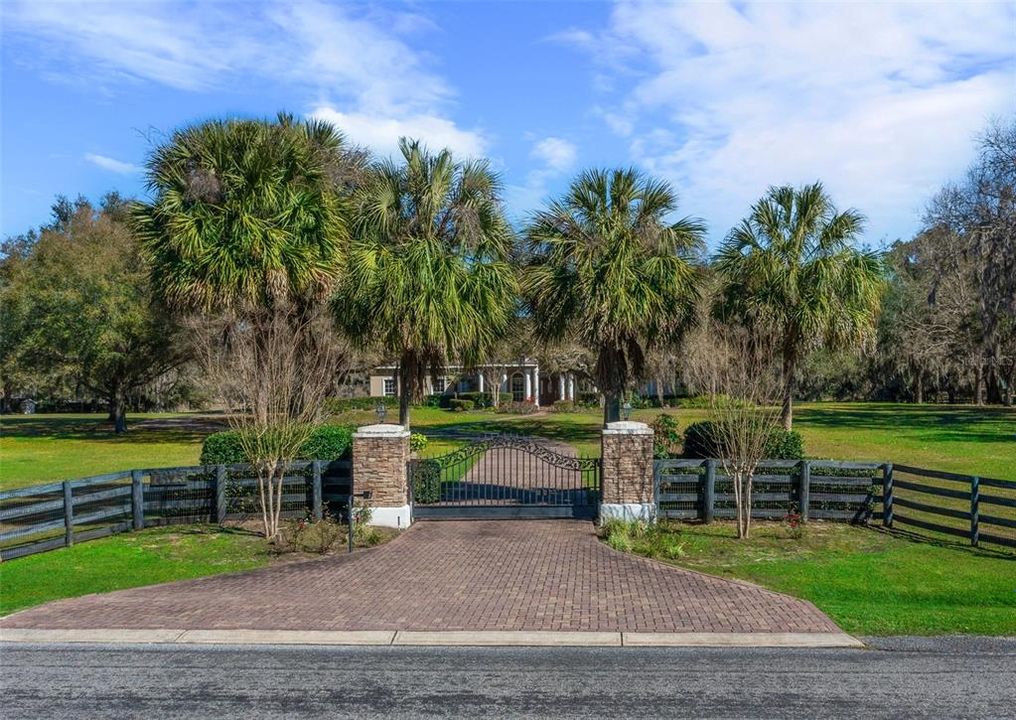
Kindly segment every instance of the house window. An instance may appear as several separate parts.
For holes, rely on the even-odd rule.
[[[438,377],[433,382],[433,392],[437,394],[438,393],[443,393],[446,389],[446,378],[442,377]]]
[[[397,386],[396,382],[394,378],[385,378],[383,382],[383,390],[384,396],[390,397],[397,395]]]
[[[525,401],[525,384],[524,377],[520,374],[514,374],[511,379],[511,388],[512,398],[514,402],[521,402]]]

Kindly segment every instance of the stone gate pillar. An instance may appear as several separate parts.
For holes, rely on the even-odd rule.
[[[609,423],[602,431],[602,463],[601,467],[602,497],[600,511],[601,521],[614,518],[651,521],[655,516],[655,507],[653,481],[653,430],[644,423],[627,421]]]
[[[403,426],[395,424],[376,424],[361,427],[353,434],[352,455],[352,467],[354,492],[372,491],[368,504],[373,511],[369,524],[404,529],[409,527],[411,520],[407,474],[407,465],[410,458],[409,432]]]

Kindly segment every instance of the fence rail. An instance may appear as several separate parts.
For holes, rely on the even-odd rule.
[[[255,516],[257,505],[257,481],[249,464],[138,469],[0,492],[0,559],[7,560],[147,526],[200,522],[218,523]],[[352,486],[351,460],[328,461],[313,460],[293,462],[283,480],[282,517],[302,517],[308,513],[319,519],[327,512],[338,517],[348,516]]]
[[[753,480],[752,516],[776,520],[796,511],[802,519],[826,519],[865,523],[880,519],[883,525],[964,538],[976,547],[984,543],[1016,548],[1016,482],[966,475],[884,462],[801,461],[763,460]],[[723,462],[715,459],[667,459],[654,462],[655,501],[659,517],[704,520],[735,517],[731,479],[723,473]]]

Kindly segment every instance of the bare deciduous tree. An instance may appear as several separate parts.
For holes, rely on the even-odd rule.
[[[735,501],[738,538],[746,538],[750,536],[753,482],[758,464],[764,457],[771,436],[780,426],[781,409],[780,404],[781,372],[773,338],[760,332],[749,332],[741,328],[713,324],[714,346],[709,361],[698,364],[692,371],[695,384],[716,390],[710,396],[709,418],[714,424],[712,453],[720,459],[725,472],[732,482]]]
[[[337,364],[342,356],[342,346],[335,339],[325,311],[277,305],[274,309],[245,313],[240,321],[229,318],[199,320],[196,334],[201,340],[201,361],[210,381],[228,407],[230,425],[238,434],[243,451],[254,469],[258,484],[258,495],[265,537],[272,541],[280,530],[284,476],[322,415],[323,402],[333,382]]]

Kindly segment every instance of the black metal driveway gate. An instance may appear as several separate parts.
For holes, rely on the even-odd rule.
[[[600,459],[576,457],[569,449],[559,450],[541,439],[499,434],[476,439],[450,453],[436,457],[412,459],[409,464],[408,473],[413,497],[413,514],[415,519],[527,519],[550,518],[593,518],[597,515],[600,496]]]

